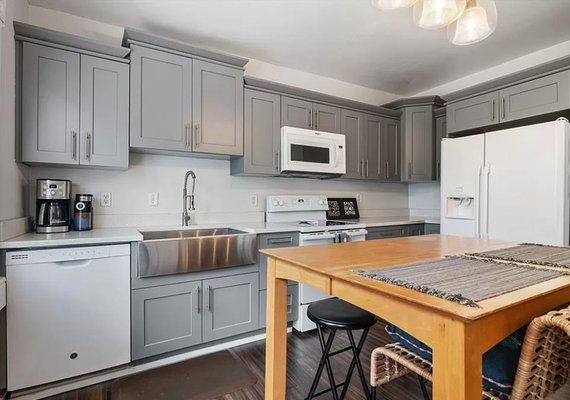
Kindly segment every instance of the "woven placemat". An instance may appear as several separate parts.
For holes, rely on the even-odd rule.
[[[510,263],[500,262],[484,259],[479,259],[462,256],[457,256],[433,261],[417,263],[393,267],[368,270],[353,270],[353,273],[366,277],[407,288],[472,307],[479,307],[477,302],[539,283],[564,275],[564,272],[541,269]]]
[[[552,267],[564,269],[570,269],[570,247],[565,247],[525,243],[520,245],[497,250],[468,254],[475,257],[507,261],[528,264],[532,264]]]

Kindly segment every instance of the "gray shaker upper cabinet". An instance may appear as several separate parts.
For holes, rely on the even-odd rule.
[[[137,149],[160,150],[191,151],[192,99],[192,58],[185,57],[136,45],[131,45],[131,108],[130,147]]]
[[[127,64],[85,55],[81,55],[81,124],[80,134],[81,152],[80,150],[81,164],[102,167],[128,168],[129,134],[129,68]]]
[[[419,181],[429,181],[433,179],[433,154],[434,150],[433,143],[434,137],[433,114],[433,106],[430,105],[426,106],[417,106],[407,107],[404,109],[402,129],[403,153],[404,151],[402,167],[405,172],[403,179],[410,182]]]
[[[281,99],[281,126],[289,126],[308,129],[311,129],[313,124],[312,102],[290,97],[282,96]]]
[[[440,180],[441,172],[441,143],[442,139],[447,137],[447,127],[446,110],[444,107],[434,111],[435,123],[435,157],[434,172],[436,180]]]
[[[327,132],[337,133],[340,131],[341,119],[341,114],[340,109],[336,107],[295,98],[284,96],[282,98],[282,126],[290,126],[308,129],[312,129]]]
[[[193,68],[193,105],[194,135],[192,148],[193,152],[229,155],[243,155],[243,70],[194,59]]]
[[[364,136],[365,123],[364,114],[357,111],[342,109],[341,112],[341,128],[340,133],[345,134],[346,156],[346,173],[343,178],[359,179],[363,178],[363,162],[364,158],[362,150],[363,148],[361,136]]]
[[[500,118],[502,122],[506,122],[558,111],[570,108],[570,71],[565,71],[549,75],[500,90],[501,108]]]
[[[448,133],[452,133],[488,126],[499,122],[499,115],[498,111],[499,103],[499,95],[497,91],[476,96],[465,100],[447,104],[447,129]]]
[[[383,136],[382,159],[386,166],[386,180],[391,181],[400,181],[400,156],[401,152],[400,125],[400,121],[388,118],[383,118]]]
[[[21,80],[22,84],[21,161],[29,163],[74,164],[79,164],[80,55],[76,53],[45,46],[23,42]]]
[[[340,123],[341,113],[339,108],[327,105],[316,103],[313,104],[314,126],[313,124],[315,130],[327,132],[338,133],[340,130]]]
[[[363,135],[363,139],[360,144],[361,148],[361,153],[365,156],[364,163],[364,175],[366,179],[381,180],[386,179],[386,166],[382,158],[383,146],[383,131],[382,118],[378,116],[364,114],[365,135]]]
[[[280,131],[280,95],[246,88],[244,92],[244,157],[231,159],[231,173],[235,175],[240,174],[263,175],[275,175],[279,173]]]

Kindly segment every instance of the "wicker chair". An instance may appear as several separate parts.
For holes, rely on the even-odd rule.
[[[570,307],[557,311],[553,311],[532,321],[527,330],[520,357],[518,367],[512,392],[509,396],[484,388],[482,394],[482,400],[542,400],[559,389],[564,385],[563,391],[568,389],[570,370]],[[432,367],[431,363],[405,348],[398,343],[394,343],[373,350],[371,360],[371,374],[372,398],[375,399],[376,388],[404,375],[412,372],[418,375],[424,397],[429,400],[425,384],[426,380],[432,382]]]

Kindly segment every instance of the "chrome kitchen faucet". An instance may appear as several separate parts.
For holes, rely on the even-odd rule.
[[[194,195],[196,182],[196,177],[195,173],[191,170],[186,172],[184,180],[183,197],[183,205],[182,222],[182,226],[188,226],[191,218],[189,212],[195,210],[195,205],[194,201],[195,197]],[[193,181],[192,184],[192,190],[190,195],[188,195],[188,179],[191,175]]]

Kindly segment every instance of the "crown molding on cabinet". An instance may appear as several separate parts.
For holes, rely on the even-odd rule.
[[[403,107],[418,106],[432,105],[438,107],[443,107],[445,104],[445,100],[438,96],[424,96],[418,97],[405,98],[394,101],[383,105],[384,107],[397,110],[403,108]]]

